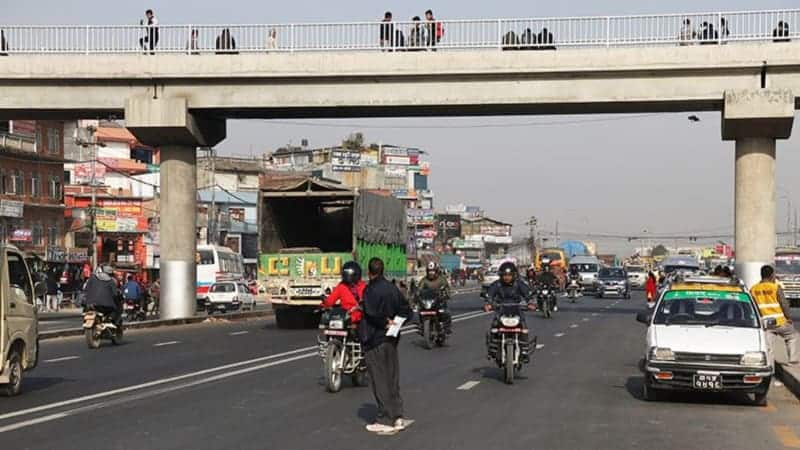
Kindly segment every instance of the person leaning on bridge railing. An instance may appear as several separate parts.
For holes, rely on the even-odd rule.
[[[9,49],[8,44],[4,32],[4,30],[0,30],[0,56],[8,56],[7,50]]]
[[[789,24],[783,21],[779,21],[777,27],[773,31],[773,42],[790,42],[791,40],[789,37],[790,33],[789,32]]]
[[[684,46],[693,45],[697,37],[697,33],[692,26],[689,18],[684,19],[684,20],[678,36],[679,41],[679,45]]]
[[[154,14],[153,10],[149,9],[145,12],[145,19],[140,21],[140,25],[145,26],[145,34],[139,41],[140,47],[144,50],[146,55],[149,47],[150,54],[154,54],[154,51],[157,46],[159,39],[159,35],[158,20]]]
[[[392,13],[388,11],[385,14],[380,26],[380,47],[390,49],[385,51],[390,51],[394,46],[394,25],[392,22]]]

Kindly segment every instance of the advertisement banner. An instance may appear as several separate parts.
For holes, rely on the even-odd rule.
[[[17,229],[12,232],[9,240],[13,242],[32,242],[32,229]]]
[[[46,261],[51,262],[60,263],[67,262],[67,252],[65,248],[54,246],[49,246],[46,248],[45,259]]]
[[[79,263],[88,261],[88,248],[70,248],[66,252],[67,254],[66,258],[66,262],[71,263]]]
[[[441,214],[436,216],[438,235],[443,242],[446,242],[451,239],[460,237],[461,233],[461,217],[456,214]]]
[[[480,234],[491,236],[510,236],[511,232],[510,226],[506,225],[480,225]]]
[[[384,164],[391,165],[402,165],[407,166],[411,164],[410,158],[406,156],[384,156]]]
[[[74,165],[74,184],[86,184],[92,181],[92,163],[79,163]],[[104,184],[106,173],[106,166],[102,164],[94,164],[94,180],[96,184]]]
[[[283,276],[303,278],[330,277],[339,277],[341,272],[342,265],[346,262],[352,260],[352,254],[348,253],[312,253],[308,254],[262,254],[260,258],[260,272],[267,277],[274,277]]]
[[[333,150],[331,154],[331,162],[332,170],[336,172],[359,172],[361,168],[361,153],[357,151],[339,150]]]
[[[392,156],[405,157],[409,157],[409,149],[402,147],[385,146],[387,147],[382,147],[384,157]]]
[[[407,223],[410,225],[422,225],[433,224],[435,221],[435,212],[431,209],[406,209],[407,219]]]
[[[407,178],[407,170],[406,166],[386,165],[384,168],[385,176],[392,178]]]
[[[24,203],[20,201],[6,200],[0,199],[0,217],[5,217],[22,218],[23,216]]]

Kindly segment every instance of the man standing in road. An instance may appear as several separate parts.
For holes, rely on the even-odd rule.
[[[378,258],[372,258],[368,265],[369,283],[364,293],[363,310],[363,318],[359,324],[359,334],[372,387],[378,408],[378,414],[374,422],[366,426],[368,431],[384,435],[394,434],[407,428],[414,421],[403,418],[403,403],[399,389],[399,361],[397,348],[400,334],[395,337],[387,336],[388,329],[397,317],[408,318],[411,313],[408,303],[397,287],[391,284],[384,276],[384,262]]]
[[[790,313],[790,306],[775,278],[772,266],[766,265],[761,268],[761,282],[752,287],[751,293],[758,306],[762,319],[774,318],[778,327],[770,331],[784,341],[787,349],[789,365],[800,365],[800,357],[797,346],[798,333],[793,324]]]

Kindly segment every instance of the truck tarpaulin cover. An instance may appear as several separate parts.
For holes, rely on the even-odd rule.
[[[382,196],[368,191],[361,191],[357,202],[356,213],[356,236],[363,240],[374,243],[404,245],[406,240],[406,216],[404,203],[394,198]]]

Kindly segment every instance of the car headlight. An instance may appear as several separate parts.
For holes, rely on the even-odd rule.
[[[653,361],[675,361],[675,357],[674,353],[671,349],[667,348],[652,347],[650,351],[649,359]]]
[[[753,352],[748,352],[743,355],[739,363],[744,366],[755,366],[759,367],[762,366],[766,366],[766,356],[765,352],[757,351]]]
[[[500,321],[503,326],[508,327],[515,327],[519,324],[520,318],[515,316],[508,317],[505,316],[500,318]]]

